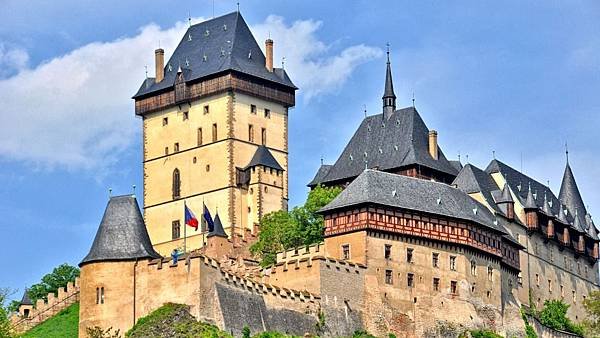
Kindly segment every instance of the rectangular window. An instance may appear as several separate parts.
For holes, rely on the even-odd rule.
[[[162,125],[164,126],[168,125],[168,118],[166,117],[164,117],[162,121]]]
[[[438,278],[433,278],[433,290],[435,291],[439,291],[440,281],[440,279]]]
[[[392,270],[385,270],[385,283],[391,285],[393,284],[393,281]]]
[[[564,298],[564,286],[562,285],[560,285],[560,294],[561,298]]]
[[[267,141],[267,133],[266,128],[262,128],[261,131],[261,143],[262,145],[266,145]]]
[[[432,266],[436,268],[440,267],[439,266],[439,253],[433,253],[432,256]]]
[[[105,297],[104,292],[104,287],[101,287],[100,290],[100,304],[104,304]]]
[[[493,268],[490,266],[488,266],[488,270],[487,272],[488,276],[488,280],[491,281],[493,280]]]
[[[456,295],[458,290],[457,289],[457,282],[455,281],[451,281],[450,286],[450,290],[451,294],[452,294]]]
[[[384,258],[387,260],[391,259],[391,245],[387,244],[384,247]]]
[[[251,124],[249,124],[248,129],[248,141],[250,142],[254,142],[254,132],[253,125]]]
[[[549,293],[552,293],[552,282],[549,278],[548,280],[548,289]]]
[[[255,114],[257,113],[257,109],[256,105],[251,104],[253,105],[250,106],[250,110],[251,114]]]
[[[203,108],[203,114],[209,114],[209,105],[205,105]]]
[[[169,153],[169,148],[167,147],[165,147],[165,155],[168,155]]]
[[[577,301],[576,294],[576,290],[575,292],[573,289],[572,294],[573,303],[576,303]]]
[[[414,274],[410,273],[408,273],[407,278],[407,286],[409,287],[413,287],[414,285]]]
[[[189,113],[190,112],[186,111],[184,112],[183,113],[183,119],[184,121],[189,119]]]
[[[271,113],[269,109],[264,109],[264,116],[265,118],[269,118],[271,117]]]
[[[212,129],[212,141],[215,142],[216,142],[218,137],[217,132],[217,124],[215,124],[217,123],[213,124]]]
[[[346,245],[342,245],[342,259],[345,260],[349,260],[350,258],[350,245],[348,244],[344,244]]]
[[[172,239],[176,239],[180,238],[180,224],[179,220],[177,220],[172,222]]]
[[[96,304],[100,304],[100,288],[97,287],[96,290]]]
[[[536,282],[536,286],[539,287],[540,285],[540,281],[539,274],[536,274],[535,276]]]
[[[409,263],[413,263],[413,257],[414,249],[412,248],[407,248],[406,257],[406,261]]]
[[[456,271],[456,256],[450,256],[450,261],[449,259],[450,266],[450,270],[455,271]]]
[[[477,267],[476,262],[477,261],[473,260],[471,262],[471,274],[472,276],[476,276],[476,269]]]
[[[174,146],[174,152],[178,152],[179,150],[179,143],[175,143]]]
[[[197,142],[198,146],[202,145],[203,143],[203,141],[202,128],[198,128],[197,133]]]

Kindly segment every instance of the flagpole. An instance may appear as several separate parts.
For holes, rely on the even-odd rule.
[[[186,236],[187,224],[185,224],[185,213],[186,205],[186,201],[184,200],[184,231],[184,255],[186,252]]]

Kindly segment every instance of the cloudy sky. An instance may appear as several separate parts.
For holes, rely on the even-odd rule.
[[[597,176],[600,165],[600,4],[595,1],[505,1],[389,1],[240,1],[240,8],[261,46],[269,33],[274,40],[276,65],[285,57],[287,71],[299,88],[297,104],[290,114],[290,161],[291,205],[302,203],[306,195],[306,186],[321,161],[334,162],[364,115],[364,106],[370,115],[380,112],[384,75],[386,42],[391,44],[395,88],[399,106],[409,106],[414,92],[416,106],[430,128],[438,130],[440,143],[449,159],[459,157],[485,169],[495,151],[496,157],[511,165],[522,170],[558,191],[565,163],[564,145],[568,140],[571,163],[584,198],[592,214],[600,211],[600,181]],[[76,265],[89,249],[107,201],[109,187],[115,194],[130,193],[133,185],[142,186],[140,129],[141,121],[134,116],[132,97],[143,79],[146,65],[152,70],[153,52],[160,42],[168,57],[186,29],[188,12],[194,22],[227,13],[236,10],[235,0],[123,1],[34,1],[0,0],[0,176],[0,254],[3,258],[0,286],[21,290],[63,261]]]

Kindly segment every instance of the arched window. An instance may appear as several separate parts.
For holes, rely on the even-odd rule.
[[[180,184],[181,186],[180,171],[176,168],[173,172],[172,192],[173,198],[174,199],[178,199],[180,196]]]

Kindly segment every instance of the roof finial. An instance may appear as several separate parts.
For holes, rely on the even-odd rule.
[[[322,154],[320,160],[321,165],[323,165],[324,161]]]
[[[286,57],[284,55],[282,58],[282,62],[281,63],[282,65],[282,69],[284,69]]]
[[[147,80],[148,78],[148,69],[147,65],[144,66],[145,70],[145,76]]]
[[[470,155],[466,154],[466,163],[469,164],[469,156]]]
[[[461,161],[461,155],[459,150],[458,155],[458,160],[460,164]]]
[[[367,108],[366,104],[363,104],[363,110],[365,119],[367,116]]]
[[[135,198],[136,190],[136,185],[134,184],[133,183],[132,188],[133,195]]]
[[[387,43],[387,58],[386,75],[384,89],[384,93],[382,98],[383,102],[383,113],[382,115],[384,119],[388,118],[393,114],[396,109],[396,96],[393,89],[393,84],[391,66],[389,55],[389,43]]]
[[[415,93],[413,90],[412,95],[412,105],[414,109],[415,107]]]
[[[191,14],[189,10],[188,13],[188,24],[190,28],[192,26],[191,21]]]
[[[386,44],[386,47],[387,51],[386,50],[387,56],[387,63],[390,64],[390,45],[388,41]]]
[[[496,158],[495,154],[495,150],[492,151],[493,158],[495,161]]]
[[[109,198],[112,197],[112,188],[107,189],[109,190]]]
[[[237,11],[239,14],[240,10],[240,3],[238,0],[237,5]]]
[[[565,150],[567,165],[569,162],[569,155],[568,144],[566,140],[565,143]]]

